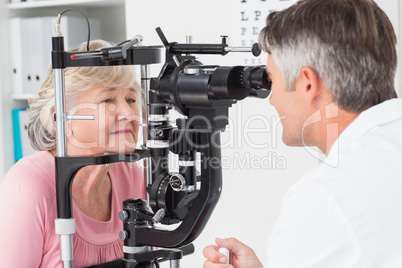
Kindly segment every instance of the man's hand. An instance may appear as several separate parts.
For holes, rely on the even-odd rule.
[[[216,238],[216,245],[211,245],[204,248],[203,255],[208,259],[204,263],[203,267],[206,268],[245,268],[262,268],[263,266],[256,255],[254,251],[249,247],[234,238],[222,239]],[[227,248],[231,253],[231,265],[226,264],[227,258],[222,254],[218,252],[219,248]]]

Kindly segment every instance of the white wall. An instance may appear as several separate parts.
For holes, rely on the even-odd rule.
[[[402,10],[401,11],[401,6],[400,1],[396,0],[375,0],[381,9],[382,8],[389,18],[392,23],[397,34],[398,40],[397,48],[398,58],[398,67],[395,80],[395,87],[401,98],[402,94],[402,87],[401,83],[402,71],[401,67],[402,65],[402,57],[400,53],[401,49],[402,49],[402,45],[400,41],[399,42],[401,35],[400,29],[401,30],[400,22],[402,18],[400,15]]]

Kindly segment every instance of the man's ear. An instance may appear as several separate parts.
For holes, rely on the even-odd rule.
[[[316,73],[312,68],[308,67],[303,67],[298,78],[296,80],[296,87],[302,95],[308,105],[315,107],[318,106],[322,96],[323,90],[323,85],[321,81]]]

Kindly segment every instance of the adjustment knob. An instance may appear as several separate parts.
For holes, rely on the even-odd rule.
[[[194,74],[192,75],[198,74],[200,73],[200,69],[196,67],[187,67],[184,69],[184,73],[187,74]]]
[[[128,234],[127,231],[123,230],[119,232],[119,236],[120,240],[124,241],[125,240],[128,238]]]
[[[123,211],[120,211],[118,215],[119,215],[119,219],[123,221],[127,220],[128,218],[128,214],[126,210],[121,210]]]
[[[159,223],[164,217],[166,213],[165,214],[165,209],[162,208],[158,210],[153,217],[152,220],[155,223]]]
[[[171,172],[169,181],[170,185],[174,191],[181,191],[184,187],[186,184],[184,177],[181,174],[177,173],[172,173]]]
[[[162,129],[152,129],[151,128],[150,133],[151,138],[158,138],[163,137],[164,134]]]

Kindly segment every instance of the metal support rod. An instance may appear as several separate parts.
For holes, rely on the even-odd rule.
[[[180,268],[180,260],[170,260],[170,268]]]
[[[93,115],[67,115],[66,118],[68,120],[94,120],[95,118],[95,116]]]
[[[145,91],[145,104],[146,106],[149,102],[150,81],[150,66],[148,65],[141,65],[141,80],[142,86]],[[145,119],[147,124],[148,124],[149,111],[148,111],[147,107],[145,107],[146,117]],[[144,142],[144,146],[146,145]]]
[[[226,47],[225,46],[224,51],[229,52],[252,52],[252,47]]]
[[[72,235],[60,235],[60,243],[61,259],[63,262],[63,268],[73,268],[72,263],[73,249],[72,244],[73,246],[72,238],[73,240]],[[68,257],[71,256],[71,259]]]
[[[145,94],[145,105],[143,110],[142,108],[142,112],[145,113],[145,118],[142,119],[146,122],[143,125],[143,146],[146,147],[147,137],[149,122],[149,110],[147,106],[146,106],[149,102],[150,80],[150,66],[148,65],[141,65],[141,84],[143,91]],[[145,179],[146,185],[152,184],[151,179],[151,173],[152,167],[151,163],[150,158],[146,158],[145,160],[144,158],[145,170]],[[147,193],[147,200],[149,200],[149,193]]]
[[[82,59],[95,58],[99,58],[105,55],[104,54],[102,51],[94,51],[96,52],[91,52],[79,53],[73,54],[71,55],[71,59],[75,60],[76,59]]]
[[[57,157],[63,157],[67,156],[66,148],[65,125],[66,118],[65,117],[65,112],[64,89],[64,69],[54,69],[53,72],[54,72],[55,100],[55,107],[56,129],[57,153]]]
[[[66,120],[65,107],[64,93],[65,89],[64,76],[64,69],[53,69],[54,75],[55,97],[55,107],[56,129],[57,151],[57,157],[66,157],[67,155],[66,147],[65,124]],[[60,243],[61,259],[63,262],[63,268],[72,268],[73,252],[73,242],[72,236],[74,232],[60,234]],[[74,221],[74,219],[68,219],[70,222]],[[59,223],[58,223],[56,219],[56,228]],[[75,221],[74,224],[75,227]]]

